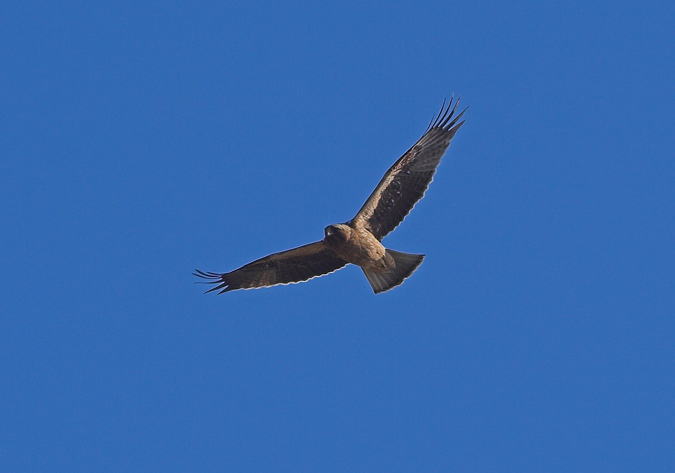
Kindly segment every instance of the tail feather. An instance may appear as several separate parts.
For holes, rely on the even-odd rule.
[[[424,259],[424,255],[409,254],[387,249],[386,252],[395,260],[395,267],[385,272],[378,272],[362,269],[370,284],[374,292],[377,294],[388,290],[399,285],[414,272]]]

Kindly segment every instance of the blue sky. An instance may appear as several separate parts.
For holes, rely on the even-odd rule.
[[[268,2],[234,5],[223,2],[19,2],[3,5],[0,17],[0,222],[0,312],[0,470],[18,472],[176,471],[299,472],[673,471],[675,467],[675,245],[675,92],[674,8],[670,2],[477,2],[454,3]],[[425,198],[384,244],[396,250],[428,255],[416,273],[397,289],[375,297],[361,271],[353,266],[308,283],[214,296],[195,283],[191,270],[227,271],[265,255],[320,239],[327,224],[350,220],[390,165],[420,137],[433,114],[453,92],[470,108]]]

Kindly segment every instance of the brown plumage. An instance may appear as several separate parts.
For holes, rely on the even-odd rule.
[[[197,270],[194,274],[216,285],[207,292],[254,288],[300,282],[336,271],[350,262],[361,267],[375,293],[384,292],[402,283],[422,262],[424,255],[407,254],[388,249],[381,244],[381,240],[397,226],[423,196],[451,140],[464,121],[458,122],[464,111],[454,116],[459,100],[453,103],[452,98],[446,107],[445,101],[438,115],[432,120],[424,134],[386,173],[376,188],[353,219],[345,223],[326,226],[323,240],[262,258],[228,273],[214,273]]]

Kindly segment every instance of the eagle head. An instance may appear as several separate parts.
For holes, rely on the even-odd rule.
[[[329,245],[334,244],[339,244],[345,242],[348,238],[350,229],[351,228],[344,224],[335,224],[325,227],[325,235],[324,239]]]

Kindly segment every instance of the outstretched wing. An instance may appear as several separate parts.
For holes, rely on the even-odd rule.
[[[231,272],[221,274],[196,270],[194,275],[204,279],[209,283],[218,285],[206,292],[219,291],[219,294],[233,290],[255,288],[299,282],[330,273],[344,266],[348,263],[336,255],[333,251],[326,247],[322,241],[313,243],[279,253],[275,253],[245,265]]]
[[[453,104],[452,96],[446,108],[445,100],[438,115],[432,120],[424,134],[386,173],[374,191],[354,218],[353,222],[360,220],[373,235],[380,240],[398,226],[418,201],[422,198],[432,179],[437,167],[451,140],[464,121],[457,123],[467,109],[454,116],[459,100]]]

